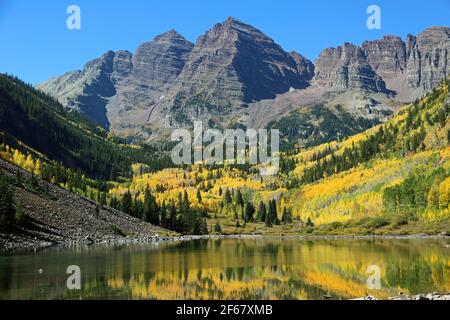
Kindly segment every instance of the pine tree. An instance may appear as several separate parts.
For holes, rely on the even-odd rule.
[[[277,209],[276,200],[271,200],[273,201],[269,201],[269,212],[270,220],[272,224],[278,225],[280,222],[278,218]]]
[[[131,215],[132,213],[132,196],[129,190],[123,195],[121,205],[121,210],[125,213]]]
[[[190,234],[197,235],[201,235],[201,232],[200,219],[194,219],[194,221],[192,221],[192,231],[191,231],[188,229],[187,229],[183,232],[186,234],[192,233]]]
[[[272,227],[272,215],[273,215],[272,211],[272,207],[269,202],[268,210],[265,215],[265,223],[266,227]]]
[[[230,204],[232,203],[232,199],[231,194],[229,190],[230,189],[226,189],[224,197],[224,203],[226,204]]]
[[[265,222],[266,220],[266,207],[263,201],[261,200],[259,204],[258,213],[258,220],[261,222]]]
[[[205,218],[201,218],[197,217],[194,219],[192,235],[193,234],[196,235],[203,235],[208,234],[207,223]]]
[[[170,204],[169,211],[169,220],[168,227],[169,229],[177,231],[178,230],[177,225],[177,212],[175,204],[173,200],[172,200]]]
[[[184,215],[183,214],[179,214],[176,219],[176,222],[174,230],[180,233],[184,234],[188,234],[189,232],[189,227]]]
[[[445,126],[447,122],[447,118],[446,113],[444,108],[440,108],[438,111],[438,120],[441,127],[441,128],[445,127]]]
[[[308,217],[306,224],[307,227],[314,227],[314,223],[312,221],[310,217]]]
[[[11,228],[15,222],[15,209],[12,191],[11,190],[8,179],[4,174],[0,174],[0,229],[7,230]]]
[[[214,227],[214,232],[219,233],[219,234],[222,233],[222,229],[218,221],[217,221]]]
[[[190,204],[188,194],[186,190],[185,189],[184,194],[182,206],[182,210],[185,212],[189,211],[190,207]]]
[[[178,194],[178,199],[177,204],[180,209],[183,205],[183,197],[181,192],[179,193]]]
[[[239,188],[236,193],[236,199],[235,201],[238,206],[242,207],[244,206],[244,202],[242,194]]]
[[[244,221],[247,222],[252,222],[254,219],[255,208],[251,202],[248,202],[245,207]]]
[[[283,224],[287,224],[292,223],[292,217],[291,210],[290,210],[285,207],[284,207],[282,215],[282,220]]]
[[[106,206],[107,204],[107,202],[106,193],[102,192],[101,194],[100,203],[102,206]]]
[[[140,219],[144,219],[144,213],[143,204],[139,199],[137,195],[136,195],[133,200],[132,203],[131,215],[135,217]]]
[[[161,226],[166,228],[167,226],[167,219],[168,219],[167,215],[167,211],[166,204],[165,200],[164,200],[161,206],[160,211],[161,218],[160,224]]]
[[[159,214],[160,214],[158,205],[157,205],[155,197],[152,195],[149,189],[147,189],[144,196],[143,212],[142,216],[144,220],[151,223],[155,225],[160,225],[160,219]]]
[[[202,198],[200,189],[197,189],[197,194],[196,196],[199,203],[202,203]]]

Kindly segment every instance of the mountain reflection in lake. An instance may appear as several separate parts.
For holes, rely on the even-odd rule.
[[[0,299],[247,299],[320,299],[325,295],[338,299],[361,297],[368,294],[383,298],[403,292],[413,294],[439,291],[450,292],[450,272],[448,240],[364,240],[306,241],[294,239],[225,239],[221,240],[200,240],[187,242],[144,245],[103,246],[55,248],[33,253],[0,256]],[[71,265],[78,265],[81,269],[81,290],[68,290],[66,286],[68,275],[65,270]],[[381,273],[381,287],[378,291],[367,287],[368,269],[371,265],[379,266]]]

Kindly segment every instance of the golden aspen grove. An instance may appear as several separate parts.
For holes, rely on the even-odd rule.
[[[391,119],[385,123],[339,142],[332,142],[308,149],[282,154],[283,161],[295,164],[292,169],[274,177],[260,177],[256,172],[232,167],[213,169],[200,165],[195,165],[182,169],[167,169],[154,173],[134,176],[130,182],[118,184],[109,191],[109,197],[120,197],[128,191],[142,199],[146,189],[152,190],[159,204],[176,201],[179,194],[186,192],[191,205],[209,213],[209,229],[213,230],[214,224],[219,223],[225,233],[282,234],[312,233],[317,234],[380,234],[420,232],[441,232],[449,229],[449,183],[450,167],[448,83],[444,83],[429,95],[410,105],[406,105]],[[257,209],[260,202],[267,203],[275,199],[279,223],[268,227],[254,219],[250,221],[244,217],[246,203],[251,203]],[[393,208],[389,195],[402,187],[414,188],[418,194],[415,203],[399,195]],[[234,196],[230,204],[224,204],[224,192],[229,189]],[[282,223],[282,213],[287,209],[292,216],[289,223]],[[237,205],[235,193],[239,190],[244,200],[244,206]],[[414,180],[418,177],[427,185],[421,185]]]
[[[130,162],[130,179],[123,175],[119,179],[109,180],[97,179],[78,170],[66,169],[60,164],[50,161],[44,156],[20,141],[15,149],[4,142],[0,153],[2,158],[23,168],[37,176],[98,202],[102,205],[108,205],[148,221],[182,233],[219,234],[255,234],[278,235],[315,234],[403,234],[427,232],[431,234],[449,231],[450,212],[450,148],[449,143],[450,133],[448,87],[448,80],[422,98],[402,108],[389,120],[364,132],[344,139],[305,149],[297,148],[281,154],[281,169],[279,175],[263,177],[259,175],[257,167],[233,165],[209,166],[200,164],[155,170],[143,162]],[[175,226],[182,223],[182,206],[194,210],[189,219],[199,219],[199,226],[193,225],[186,229]]]

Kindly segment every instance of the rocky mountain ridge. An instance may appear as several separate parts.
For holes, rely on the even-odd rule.
[[[264,125],[279,118],[296,109],[322,104],[332,107],[339,102],[349,112],[368,118],[379,117],[380,122],[391,111],[395,111],[399,103],[413,100],[434,87],[450,73],[450,27],[432,27],[415,36],[408,35],[405,41],[398,37],[389,35],[380,40],[366,41],[359,46],[349,43],[323,50],[314,63],[296,52],[287,52],[261,31],[231,17],[222,23],[216,24],[193,44],[174,30],[167,32],[140,46],[134,54],[127,51],[108,52],[101,57],[86,64],[83,70],[70,72],[60,77],[51,79],[37,87],[57,98],[69,108],[80,110],[97,123],[117,134],[133,141],[150,141],[164,138],[171,128],[190,125],[193,120],[200,119],[214,127]],[[271,105],[262,112],[257,108],[261,105]]]
[[[413,101],[438,85],[450,73],[450,27],[430,27],[416,36],[408,35],[405,42],[400,37],[388,35],[379,40],[365,41],[360,47],[350,43],[346,43],[339,47],[324,49],[314,63],[315,71],[309,87],[303,90],[296,90],[282,94],[271,100],[262,100],[250,105],[245,115],[239,119],[250,127],[264,127],[271,123],[289,116],[292,112],[300,109],[304,112],[309,113],[314,112],[317,105],[328,107],[332,113],[339,113],[337,107],[341,107],[356,119],[360,118],[372,121],[383,121],[402,104]],[[315,119],[319,124],[326,119]],[[326,132],[319,132],[318,135],[326,135]],[[333,135],[333,139],[339,138]]]
[[[188,53],[193,49],[193,45],[173,29],[156,37],[151,42],[145,42],[139,46],[134,54],[128,51],[109,51],[99,58],[87,63],[83,69],[67,73],[60,77],[51,79],[38,86],[38,88],[56,97],[62,104],[86,114],[89,118],[100,125],[113,131],[119,132],[123,136],[128,136],[127,129],[134,124],[141,125],[145,124],[148,117],[147,112],[160,98],[183,69]]]

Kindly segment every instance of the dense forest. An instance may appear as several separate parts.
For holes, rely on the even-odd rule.
[[[433,148],[434,145],[427,146],[425,140],[427,133],[427,129],[436,126],[442,128],[446,127],[450,113],[450,103],[448,100],[448,92],[440,90],[436,88],[432,92],[426,99],[418,100],[406,109],[401,110],[399,117],[380,126],[376,129],[375,133],[343,150],[342,154],[338,154],[328,147],[324,152],[315,153],[312,159],[316,161],[314,166],[304,171],[301,181],[303,183],[311,183],[330,175],[344,171],[377,157],[386,157],[394,153],[404,155]],[[447,129],[446,140],[450,139],[450,130]],[[440,105],[437,109],[434,107]],[[398,120],[400,116],[402,120]]]
[[[0,74],[0,129],[2,133],[0,143],[19,147],[23,144],[35,150],[50,160],[54,161],[74,170],[78,169],[85,174],[94,178],[107,179],[113,180],[120,176],[131,177],[131,164],[136,163],[144,163],[153,171],[158,170],[171,165],[170,159],[160,149],[147,146],[134,147],[123,145],[118,138],[108,138],[108,133],[99,127],[93,125],[76,112],[68,112],[57,101],[18,79],[7,75]]]
[[[347,112],[339,105],[329,108],[322,105],[317,105],[309,112],[302,112],[298,110],[292,112],[287,116],[280,119],[269,124],[269,129],[280,129],[280,141],[281,143],[280,150],[286,152],[299,145],[306,147],[310,147],[347,137],[363,131],[380,123],[378,120],[372,120],[361,117],[355,118]]]
[[[67,112],[59,103],[15,78],[0,76],[0,121],[2,136],[0,154],[2,158],[23,168],[40,178],[95,201],[101,206],[109,206],[153,224],[184,234],[230,234],[243,233],[264,234],[341,233],[411,232],[435,230],[445,230],[450,217],[450,138],[448,80],[427,95],[406,106],[385,123],[353,136],[311,147],[294,146],[281,153],[280,172],[277,176],[261,177],[257,166],[243,165],[194,165],[172,166],[164,148],[136,146],[130,146],[91,124],[75,112]],[[20,176],[13,182],[1,176],[0,223],[6,228],[20,220],[21,209],[11,201],[11,187],[20,183]],[[301,124],[295,129],[295,121],[288,126],[299,132]],[[33,179],[26,184],[32,188]]]

